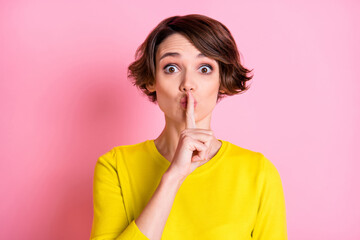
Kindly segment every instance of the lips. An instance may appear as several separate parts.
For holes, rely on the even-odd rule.
[[[182,106],[186,108],[187,106],[187,97],[186,96],[182,98],[180,102]],[[194,98],[194,107],[196,107],[197,103],[197,102]]]

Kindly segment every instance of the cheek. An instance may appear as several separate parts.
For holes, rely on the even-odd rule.
[[[206,111],[213,109],[215,106],[217,101],[219,88],[220,85],[218,84],[210,84],[212,85],[203,86],[207,88],[202,90],[204,91],[199,91],[202,92],[201,99],[204,104],[203,105],[204,109],[208,109]]]
[[[167,109],[171,108],[175,98],[176,94],[172,92],[173,90],[165,86],[158,86],[156,92],[157,90],[157,98],[158,104],[161,110],[163,111]]]
[[[172,92],[174,91],[171,86],[169,86],[163,83],[159,83],[158,85],[157,83],[157,87],[156,89],[158,98],[162,99],[166,99],[170,98],[173,94]]]
[[[218,93],[220,86],[220,81],[218,82],[215,80],[213,81],[217,83],[215,84],[209,84],[207,87],[207,91],[206,89],[207,96],[211,97],[219,95],[218,94]]]

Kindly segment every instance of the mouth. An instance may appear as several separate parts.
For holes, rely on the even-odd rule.
[[[186,96],[182,98],[180,102],[181,106],[185,109],[187,109],[187,97]],[[197,102],[194,98],[194,109],[196,107],[197,103]]]

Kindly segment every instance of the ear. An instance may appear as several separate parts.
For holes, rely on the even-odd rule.
[[[221,89],[220,87],[219,92],[224,94],[226,92],[222,87]]]
[[[219,91],[218,92],[223,94],[226,93],[226,89],[225,91],[223,84],[222,85],[221,80],[219,86]]]
[[[155,84],[151,83],[152,84],[147,84],[146,87],[148,91],[153,92],[155,91]]]

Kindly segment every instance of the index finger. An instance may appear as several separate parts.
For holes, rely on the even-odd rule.
[[[195,118],[194,113],[194,98],[191,92],[189,91],[187,91],[187,101],[186,118],[186,128],[196,128]]]

